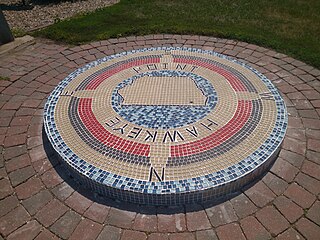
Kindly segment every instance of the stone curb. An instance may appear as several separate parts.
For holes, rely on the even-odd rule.
[[[3,45],[0,45],[0,57],[4,56],[6,54],[21,51],[25,48],[35,43],[35,39],[31,36],[27,35],[19,38],[15,38],[14,41]]]

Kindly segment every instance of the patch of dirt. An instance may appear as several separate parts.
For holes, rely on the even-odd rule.
[[[95,10],[101,8],[112,5],[120,1],[118,0],[80,0],[66,1],[50,0],[52,1],[44,0],[25,0],[27,4],[23,5],[23,0],[0,0],[0,6],[11,29],[18,31],[26,32],[42,28],[52,24],[63,19],[68,18],[80,13],[90,12]]]

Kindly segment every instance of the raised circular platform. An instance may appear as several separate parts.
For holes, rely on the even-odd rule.
[[[284,102],[277,90],[267,78],[247,65],[217,53],[198,49],[161,47],[131,51],[110,56],[91,63],[71,74],[58,85],[49,97],[45,106],[44,117],[45,131],[53,147],[73,175],[99,193],[122,200],[143,204],[166,205],[189,203],[212,200],[232,193],[263,173],[275,159],[284,137],[287,126],[287,114]]]

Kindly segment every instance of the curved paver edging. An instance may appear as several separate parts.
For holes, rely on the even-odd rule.
[[[281,239],[292,239],[298,235],[302,239],[316,239],[320,234],[319,205],[320,161],[320,122],[319,117],[320,109],[320,71],[299,61],[267,49],[246,43],[229,40],[198,36],[162,35],[147,36],[112,39],[72,48],[51,44],[38,42],[24,51],[0,59],[0,76],[9,76],[10,80],[0,80],[0,149],[1,153],[0,170],[0,234],[7,239],[16,239],[20,236],[32,239],[48,239],[54,236],[73,239],[88,236],[103,239],[107,236],[125,239],[216,239],[226,239],[230,237],[240,239],[251,239],[258,236],[267,239],[271,236]],[[288,130],[279,157],[268,173],[254,185],[244,189],[240,195],[215,205],[189,205],[173,208],[135,206],[112,201],[103,201],[98,195],[88,199],[85,194],[80,194],[82,187],[73,184],[65,177],[61,178],[57,172],[65,172],[55,160],[49,161],[43,148],[42,137],[42,110],[47,96],[59,82],[71,72],[86,63],[108,55],[137,48],[159,46],[192,47],[215,51],[242,60],[268,77],[278,88],[285,100],[288,108],[289,118]]]

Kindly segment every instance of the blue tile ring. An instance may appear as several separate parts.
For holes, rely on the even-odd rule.
[[[218,100],[218,98],[213,86],[209,81],[204,78],[193,73],[187,72],[164,70],[156,71],[141,73],[123,81],[114,89],[112,96],[112,107],[120,116],[128,121],[147,128],[159,129],[165,129],[176,128],[191,124],[205,117],[215,106]],[[150,77],[159,77],[163,76],[172,77],[188,77],[192,79],[199,90],[207,98],[204,106],[189,106],[151,105],[134,105],[122,106],[123,98],[119,92],[119,90],[127,86],[132,84],[140,78],[145,76]]]

